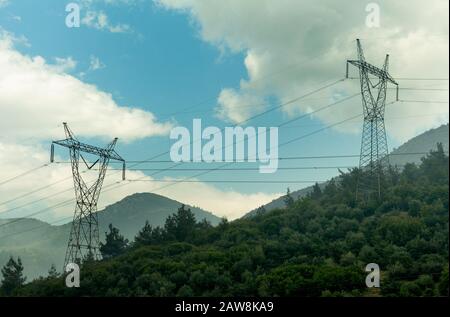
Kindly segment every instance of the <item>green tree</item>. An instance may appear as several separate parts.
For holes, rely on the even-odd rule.
[[[266,210],[264,206],[261,206],[257,208],[256,213],[257,216],[260,216],[266,213]]]
[[[288,186],[287,191],[287,192],[284,198],[284,200],[285,206],[289,208],[293,206],[294,204],[294,200],[292,196],[291,195],[290,189]]]
[[[194,295],[194,293],[191,287],[187,285],[184,285],[178,290],[177,295],[179,297],[193,297]]]
[[[105,243],[100,242],[100,251],[104,259],[112,258],[119,255],[123,253],[127,247],[129,241],[123,237],[119,232],[119,229],[115,228],[111,223],[109,226],[109,233],[105,232],[106,239]]]
[[[57,278],[61,275],[57,272],[55,265],[53,264],[52,264],[50,269],[49,270],[48,274],[48,278],[53,279],[53,278]]]
[[[1,284],[0,290],[4,295],[9,296],[13,295],[24,283],[26,281],[26,277],[23,276],[23,266],[20,257],[15,261],[11,256],[9,260],[6,264],[1,271],[3,278]]]
[[[310,192],[310,197],[314,199],[319,199],[322,195],[322,191],[318,183],[315,183],[313,187],[313,189],[311,193]]]
[[[442,143],[437,143],[437,151],[431,151],[426,157],[422,158],[422,169],[426,177],[431,181],[436,182],[440,184],[448,184],[449,178],[449,157],[445,155],[444,149]]]
[[[189,208],[187,210],[184,204],[179,208],[177,213],[170,216],[166,219],[165,225],[165,229],[167,234],[169,238],[174,239],[178,241],[185,241],[192,236],[192,234],[195,229],[196,225],[196,221],[195,216]]]
[[[138,233],[135,237],[134,240],[134,244],[137,246],[156,244],[163,242],[165,234],[164,230],[160,227],[153,228],[147,220],[144,226]]]
[[[441,275],[438,285],[439,294],[442,296],[449,296],[449,271],[448,262],[444,270]]]

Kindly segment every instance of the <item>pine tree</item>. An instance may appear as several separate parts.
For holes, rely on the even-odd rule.
[[[148,245],[153,244],[160,243],[164,241],[165,234],[164,230],[160,227],[153,228],[149,223],[147,220],[144,226],[138,233],[135,237],[134,240],[134,244],[138,246],[141,245]]]
[[[256,211],[256,215],[260,216],[266,213],[266,210],[264,206],[260,206]]]
[[[290,189],[288,186],[287,191],[287,193],[284,198],[284,200],[285,206],[289,208],[293,206],[294,204],[294,200],[291,195]]]
[[[152,240],[152,235],[153,229],[152,227],[147,220],[145,223],[144,227],[139,231],[134,240],[135,244],[140,245],[146,245],[151,244]]]
[[[61,275],[57,272],[55,265],[53,264],[52,263],[51,267],[48,272],[48,278],[53,279],[53,278],[57,278]]]
[[[314,187],[313,185],[313,189],[311,193],[310,192],[310,197],[314,199],[319,199],[321,197],[322,193],[322,191],[318,183],[315,183]]]
[[[1,272],[3,277],[1,284],[0,290],[4,295],[9,296],[13,295],[16,290],[23,285],[27,278],[23,276],[23,266],[20,257],[15,261],[11,256],[6,265],[2,268]]]
[[[100,243],[100,251],[104,259],[112,258],[119,255],[124,252],[128,244],[128,240],[126,239],[119,233],[119,229],[115,228],[111,223],[109,226],[109,233],[105,232],[106,239],[106,243]]]
[[[196,221],[195,216],[189,208],[187,210],[183,204],[178,210],[176,214],[169,216],[166,220],[165,225],[165,229],[169,237],[173,238],[179,241],[185,241],[191,235],[194,230],[196,225]]]

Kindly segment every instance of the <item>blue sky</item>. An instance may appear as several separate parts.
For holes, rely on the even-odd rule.
[[[325,55],[326,62],[312,58],[308,48],[321,50],[326,46],[319,36],[327,29],[319,30],[317,37],[299,34],[300,64],[293,51],[278,65],[270,60],[278,56],[279,48],[259,40],[258,26],[243,27],[242,36],[225,23],[216,25],[205,10],[195,3],[182,5],[174,1],[163,1],[158,5],[151,1],[104,1],[82,2],[81,19],[90,12],[103,13],[111,26],[128,26],[125,32],[114,32],[106,27],[82,24],[80,28],[66,28],[65,23],[65,1],[12,1],[0,9],[0,27],[16,37],[14,50],[24,56],[42,56],[48,65],[56,64],[57,58],[71,59],[76,64],[66,68],[63,73],[76,78],[81,82],[94,85],[98,91],[108,93],[119,107],[137,108],[153,114],[158,122],[191,127],[193,118],[202,118],[204,126],[210,125],[221,127],[234,125],[230,118],[218,117],[216,109],[221,106],[219,98],[225,89],[231,89],[242,105],[248,106],[248,101],[260,100],[267,106],[250,111],[252,115],[321,86],[324,82],[344,78],[345,58],[353,58],[356,48],[354,42],[344,41],[345,54],[333,60],[333,68],[324,68],[331,60],[329,51],[317,52]],[[359,154],[360,144],[360,129],[363,119],[359,118],[337,129],[329,129],[279,149],[279,157]],[[247,123],[252,126],[273,126],[339,99],[358,92],[358,85],[354,81],[336,85],[307,99],[292,109],[278,110]],[[279,143],[307,134],[357,114],[360,97],[356,97],[349,106],[337,105],[316,116],[304,118],[279,131]],[[215,172],[202,176],[200,180],[231,180],[235,179],[321,181],[338,174],[337,169],[315,170],[280,170],[273,174],[260,174],[256,171]],[[116,150],[128,160],[142,160],[169,150],[174,141],[164,133],[120,140]],[[260,197],[254,200],[254,207],[284,192],[288,185],[293,191],[309,184],[228,184],[207,184],[223,192],[232,191],[248,194],[261,193]],[[411,136],[446,121],[442,116],[406,132],[398,128],[403,112],[396,110],[392,115],[392,130],[388,129],[389,148],[396,147]],[[345,159],[280,161],[280,167],[342,166],[354,166],[358,164],[358,158]],[[381,63],[385,49],[370,50],[377,44],[368,40],[366,56],[375,63]],[[107,137],[101,133],[85,134],[84,140],[96,144],[104,144],[112,132],[108,130]],[[44,152],[52,138],[62,138],[62,128],[58,137],[53,129],[51,134],[38,140],[40,150]],[[156,178],[165,176],[179,178],[195,175],[191,172],[166,172]],[[211,209],[213,204],[192,198],[188,203]],[[140,164],[139,168],[169,167],[168,163]],[[29,146],[37,141],[21,137],[16,142]],[[214,167],[218,165],[192,163],[182,167]],[[269,56],[267,63],[262,62],[252,69],[252,60],[258,62]],[[108,198],[108,202],[120,199],[126,192]],[[401,75],[417,74],[417,69],[405,70]],[[239,164],[235,167],[257,167],[258,164]],[[399,50],[397,46],[387,43],[386,49]],[[313,27],[315,22],[305,21],[303,27]],[[268,88],[256,88],[258,79]],[[299,81],[291,87],[282,84],[288,82]],[[74,125],[74,132],[85,127]],[[92,61],[97,61],[97,69],[93,69]],[[58,148],[58,153],[64,158],[63,150]],[[172,196],[181,199],[173,189]],[[94,108],[91,120],[96,120]],[[58,219],[56,212],[50,219]],[[69,125],[72,117],[66,116]],[[436,107],[429,113],[437,113]],[[223,16],[230,14],[224,9]],[[169,156],[158,158],[168,160]]]

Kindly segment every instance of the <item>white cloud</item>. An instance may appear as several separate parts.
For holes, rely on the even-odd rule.
[[[93,71],[105,68],[105,65],[101,62],[99,58],[93,55],[91,55],[90,58],[90,62],[89,71]]]
[[[64,58],[56,57],[55,60],[55,64],[53,65],[49,65],[55,72],[59,73],[63,73],[72,71],[76,68],[77,62],[71,57]]]
[[[117,136],[125,141],[132,141],[136,139],[167,134],[172,126],[170,123],[159,123],[152,113],[136,108],[118,106],[110,94],[102,91],[93,85],[89,85],[64,72],[76,63],[70,58],[57,60],[56,64],[49,64],[40,56],[30,57],[22,54],[15,50],[13,46],[14,39],[5,32],[0,35],[0,100],[0,134],[11,140],[23,139],[32,136],[37,140],[52,138],[57,138],[61,132],[58,126],[61,122],[69,122],[75,131],[79,131],[80,136],[101,137],[109,139]]]
[[[242,79],[239,89],[224,88],[218,99],[219,111],[222,117],[234,122],[261,110],[255,107],[252,111],[241,109],[243,114],[239,115],[238,103],[249,99],[260,100],[268,96],[276,96],[281,102],[303,94],[325,80],[343,78],[346,60],[356,56],[355,38],[362,39],[368,61],[378,65],[382,64],[385,54],[391,53],[391,72],[394,77],[448,77],[448,0],[437,0],[424,2],[419,0],[405,2],[379,1],[381,12],[381,29],[367,28],[365,22],[367,13],[365,7],[367,3],[356,0],[349,1],[344,5],[341,1],[287,0],[274,1],[268,0],[240,0],[218,1],[183,0],[155,0],[161,7],[188,14],[203,40],[217,47],[223,52],[244,53],[248,79]],[[408,122],[387,126],[388,132],[395,138],[402,141],[431,127],[448,121],[448,109],[446,105],[432,103],[426,106],[414,103],[400,103],[387,109],[387,115],[405,115],[447,112],[440,116],[425,117],[413,125]],[[362,111],[360,99],[317,114],[317,118],[328,124],[342,120]],[[447,100],[447,93],[402,91],[402,99]],[[284,109],[288,115],[298,111],[310,111],[322,106],[323,102],[299,102]],[[343,93],[352,94],[359,91],[358,81],[338,85],[328,91],[328,96]],[[404,87],[423,87],[427,82],[398,81]],[[448,88],[448,82],[444,82],[443,88]],[[392,92],[388,98],[395,98]]]
[[[218,106],[216,109],[217,117],[224,120],[229,121],[236,123],[241,122],[249,118],[252,113],[257,109],[263,108],[262,99],[257,96],[251,95],[240,94],[233,89],[223,89],[220,94],[218,98]]]
[[[0,8],[7,6],[9,4],[9,0],[0,0]]]
[[[22,20],[21,16],[15,15],[10,15],[10,18],[15,21],[17,22],[21,22]]]
[[[107,15],[102,11],[95,11],[89,10],[86,14],[82,20],[82,24],[86,25],[86,26],[100,30],[104,30],[108,31],[112,33],[127,33],[131,32],[131,27],[126,24],[114,24],[116,25],[111,24]]]
[[[168,196],[191,205],[200,207],[213,212],[217,215],[232,220],[239,218],[251,210],[255,209],[270,202],[275,199],[283,195],[285,193],[266,193],[258,192],[250,194],[245,194],[233,189],[223,190],[205,183],[200,182],[198,183],[178,183],[171,188],[166,190],[162,190],[161,193]]]

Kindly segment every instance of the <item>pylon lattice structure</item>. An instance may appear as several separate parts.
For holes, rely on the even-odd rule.
[[[79,142],[66,123],[63,122],[66,139],[52,142],[51,149],[51,162],[54,162],[54,144],[69,148],[70,158],[73,176],[76,200],[76,205],[65,258],[64,267],[69,263],[80,263],[88,258],[96,260],[101,259],[101,255],[99,251],[99,235],[97,211],[97,204],[109,161],[114,160],[123,162],[122,180],[125,180],[125,161],[114,149],[117,141],[117,137],[105,148],[98,147]],[[98,164],[98,177],[89,187],[83,179],[79,170],[80,157],[88,169],[91,169]],[[82,155],[83,152],[98,157],[94,163],[89,164]]]
[[[379,68],[370,64],[365,61],[364,53],[359,38],[357,44],[358,60],[347,60],[347,77],[348,79],[349,64],[353,65],[359,69],[364,120],[360,156],[360,175],[357,182],[356,197],[366,200],[372,197],[376,197],[381,198],[382,190],[383,177],[389,165],[388,147],[387,142],[384,119],[387,87],[388,82],[397,86],[397,101],[398,99],[398,84],[388,72],[389,62],[389,55],[386,55],[385,61],[383,67]],[[374,95],[373,90],[377,93]]]

